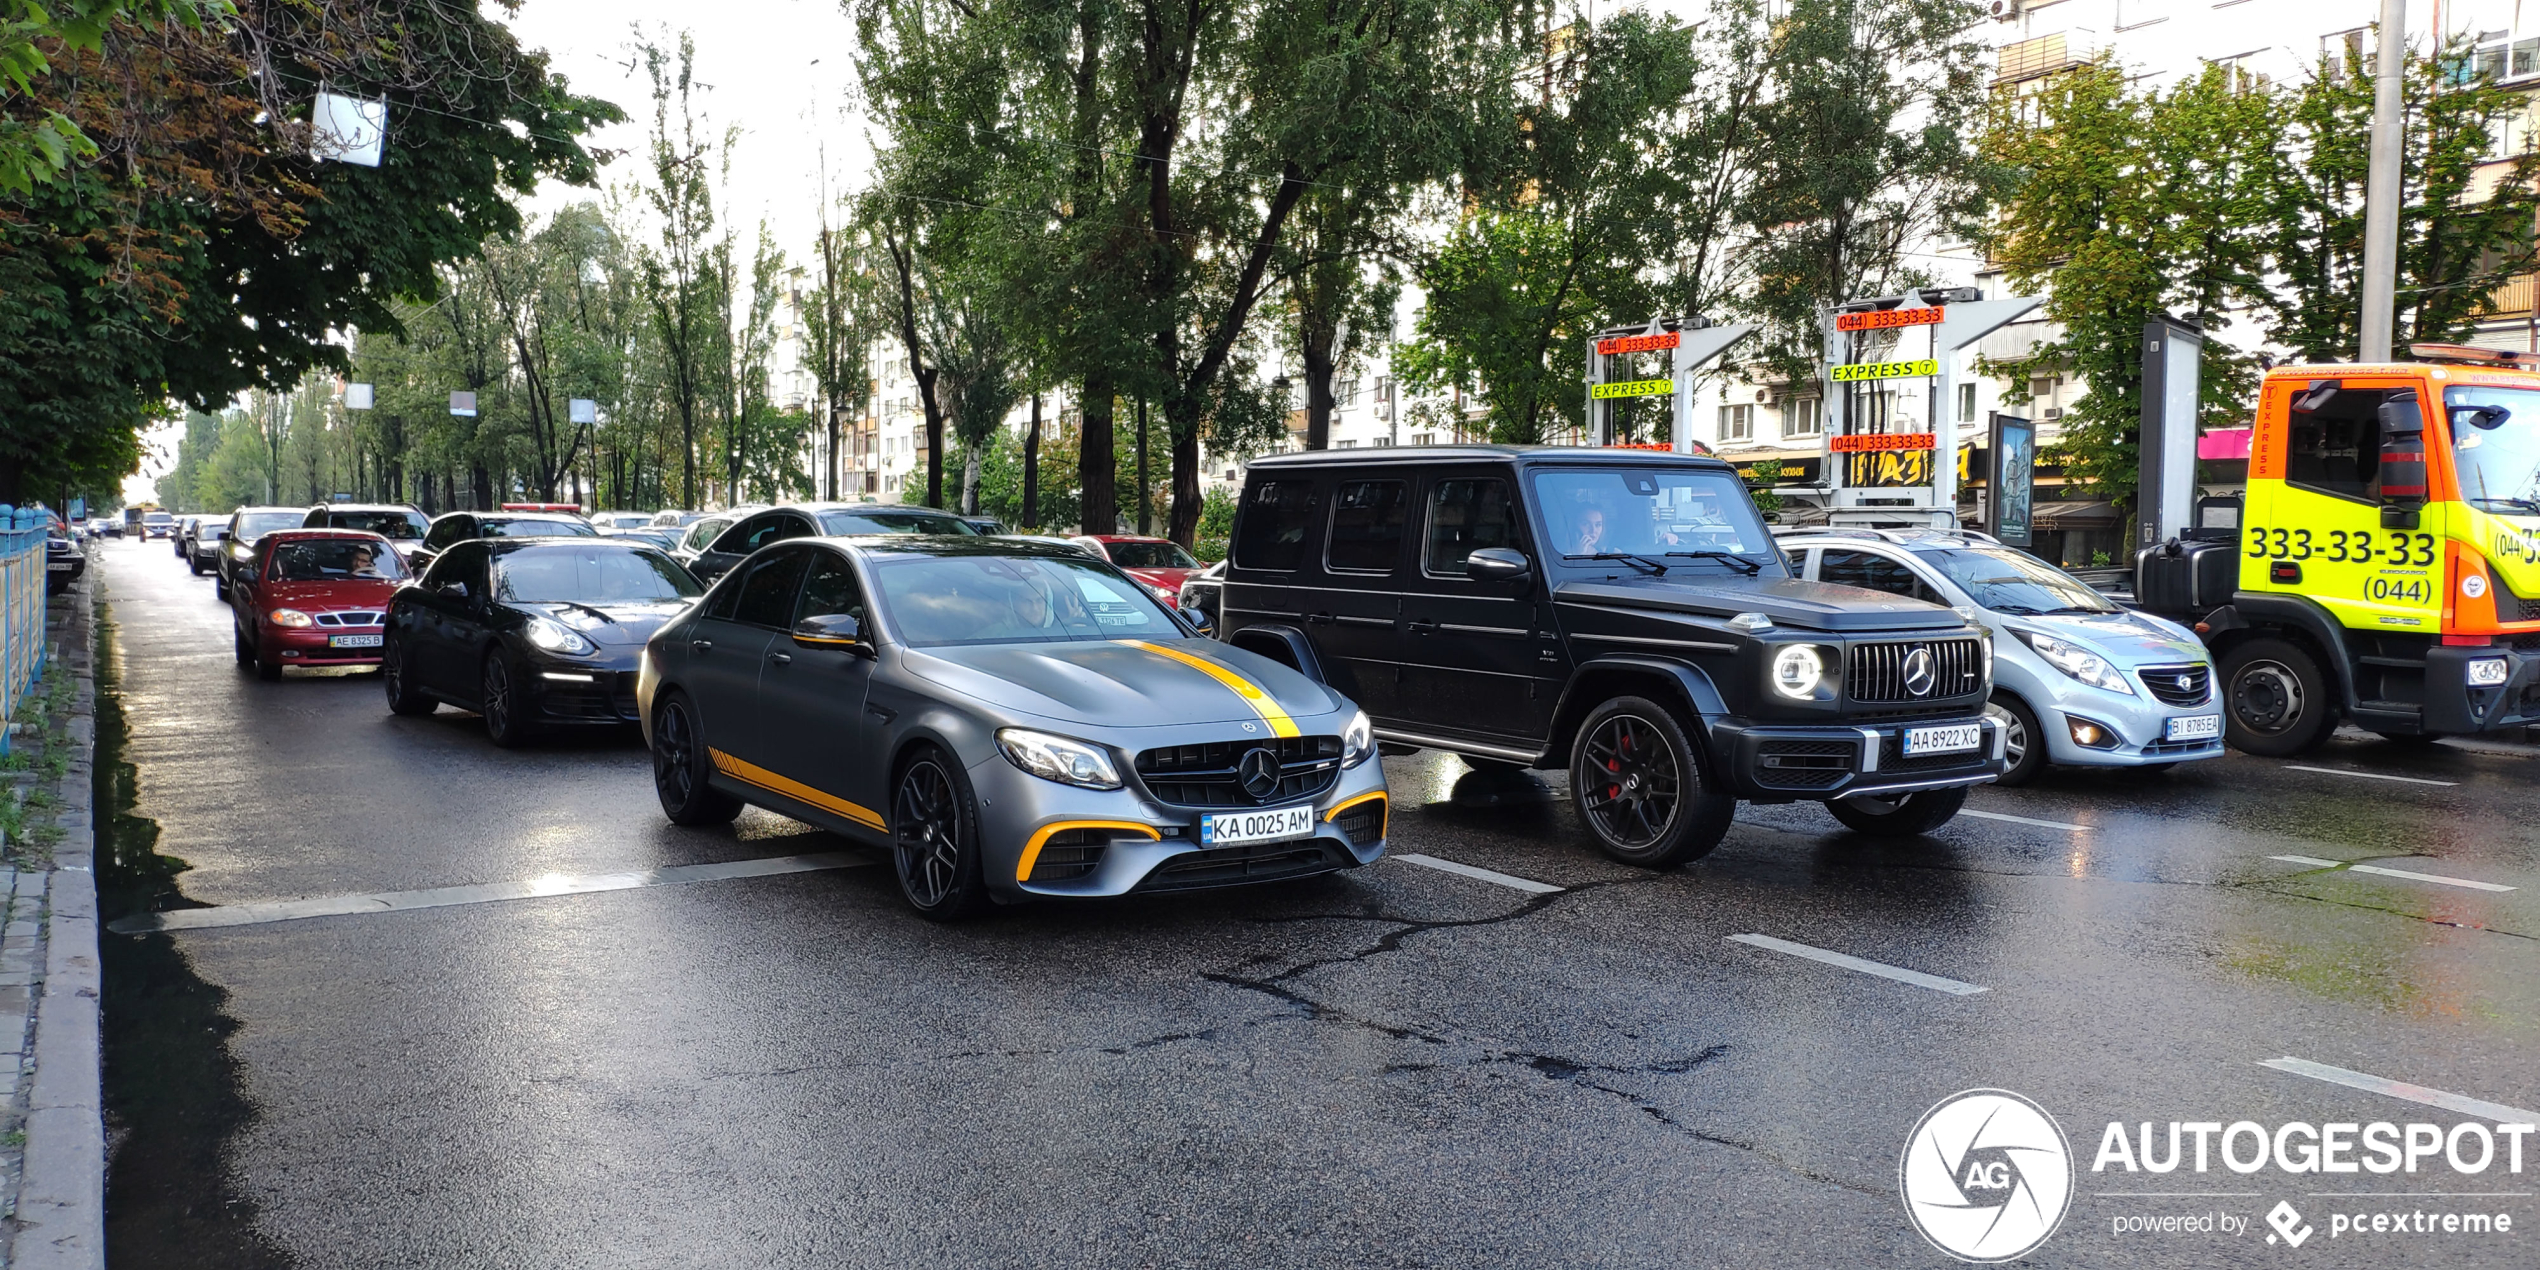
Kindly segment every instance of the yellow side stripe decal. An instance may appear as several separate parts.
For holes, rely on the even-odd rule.
[[[871,810],[739,759],[724,752],[708,747],[709,758],[718,770],[732,778],[805,804],[831,812],[876,830],[887,829],[886,823],[880,815]]]
[[[1016,876],[1017,883],[1028,883],[1039,855],[1050,838],[1063,831],[1083,829],[1106,829],[1142,833],[1150,840],[1160,841],[1161,833],[1151,826],[1134,822],[1103,820],[1075,820],[1058,822],[1042,827],[1029,838],[1019,861]]]
[[[1295,737],[1301,735],[1295,723],[1266,692],[1243,676],[1212,661],[1166,646],[1146,641],[1130,640],[1124,643],[1186,664],[1214,678],[1231,690],[1256,712],[1276,737]]]

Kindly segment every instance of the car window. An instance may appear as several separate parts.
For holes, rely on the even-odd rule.
[[[462,536],[464,517],[445,517],[432,523],[424,539],[424,548],[437,551],[447,547]]]
[[[875,571],[880,602],[903,639],[916,646],[986,643],[1033,643],[1113,640],[1142,637],[1182,639],[1185,633],[1145,594],[1145,588],[1092,561],[1062,557],[1017,558],[966,556],[908,558],[883,562]]]
[[[793,623],[797,625],[811,617],[844,614],[862,620],[865,608],[863,596],[850,564],[844,559],[824,549],[815,553],[794,612]]]
[[[2092,587],[2051,564],[2014,550],[1992,546],[1921,553],[1923,558],[1965,591],[1976,604],[1991,611],[2020,614],[2063,612],[2105,613],[2117,611],[2118,606]]]
[[[2290,484],[2350,499],[2367,500],[2378,498],[2379,431],[2377,410],[2384,402],[2406,390],[2342,389],[2329,392],[2314,411],[2298,405],[2311,394],[2298,395],[2289,415],[2285,479]]]
[[[349,539],[320,539],[278,543],[270,555],[266,578],[277,581],[337,581],[359,579],[402,579],[407,575],[396,553],[382,543]]]
[[[1239,568],[1293,572],[1305,560],[1305,543],[1313,501],[1311,481],[1299,480],[1261,481],[1248,491],[1240,512],[1234,558]]]
[[[1109,557],[1113,563],[1123,568],[1172,569],[1194,569],[1200,567],[1195,558],[1177,544],[1166,542],[1115,542],[1107,544]]]
[[[939,534],[978,536],[979,529],[955,516],[918,512],[888,511],[825,512],[820,516],[822,533],[831,536],[910,534]]]
[[[265,534],[279,530],[299,527],[304,514],[287,512],[262,512],[258,513],[241,513],[237,518],[239,526],[234,535],[242,539],[251,541]]]
[[[731,523],[726,519],[710,517],[697,522],[687,531],[684,542],[685,549],[698,552],[709,549],[709,544]]]
[[[1442,479],[1431,486],[1427,506],[1424,570],[1433,575],[1460,576],[1466,573],[1468,558],[1475,549],[1518,546],[1509,483],[1501,478]]]
[[[780,628],[789,627],[797,589],[807,563],[805,551],[798,548],[774,554],[754,562],[742,581],[736,603],[732,611],[732,620],[750,624]]]
[[[1851,549],[1827,548],[1822,551],[1819,568],[1819,581],[1828,583],[1855,586],[1935,603],[1941,598],[1905,564],[1877,553]]]
[[[594,544],[544,546],[511,551],[495,560],[493,593],[497,599],[530,603],[568,601],[596,604],[660,603],[697,596],[700,588],[682,566],[652,551]]]
[[[480,543],[472,541],[457,544],[436,558],[421,580],[421,584],[427,589],[434,589],[453,581],[466,583],[474,594],[481,595],[487,549]]]
[[[1568,561],[1589,561],[1615,553],[1629,553],[1678,567],[1696,567],[1706,553],[1721,553],[1778,570],[1780,559],[1742,483],[1733,472],[1717,469],[1648,466],[1602,469],[1567,466],[1537,468],[1531,477],[1554,553]],[[1703,568],[1738,568],[1723,560]]]
[[[1336,489],[1326,547],[1326,566],[1335,571],[1390,572],[1398,565],[1407,515],[1408,495],[1406,482],[1397,480],[1342,482]]]
[[[335,511],[324,514],[325,527],[376,533],[392,539],[413,540],[422,538],[426,523],[418,513],[392,511]]]
[[[488,519],[482,523],[482,536],[488,538],[597,537],[597,529],[585,522],[574,518],[529,518]]]

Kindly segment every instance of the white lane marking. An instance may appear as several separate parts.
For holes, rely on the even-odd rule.
[[[1552,894],[1561,892],[1564,888],[1443,859],[1419,854],[1396,854],[1392,859],[1533,894]]]
[[[2088,832],[2092,827],[2085,825],[2040,819],[1962,808],[1958,815],[2077,832]]]
[[[2456,787],[2458,782],[2411,777],[2388,774],[2293,764],[2289,764],[2284,767],[2289,770],[2338,775],[2351,777],[2443,787]]]
[[[1760,934],[1734,934],[1723,937],[1728,940],[1890,979],[1954,995],[1971,995],[1986,992],[1988,988]]]
[[[2499,893],[2517,890],[2514,886],[2397,869],[2373,864],[2348,864],[2338,861],[2291,855],[2270,856],[2274,860],[2320,868],[2333,869],[2448,885]]]
[[[2259,1062],[2261,1066],[2339,1085],[2508,1124],[2540,1124],[2540,1113],[2287,1056]]]
[[[186,909],[131,916],[110,924],[108,930],[123,934],[261,924],[319,917],[401,911],[521,899],[859,867],[873,863],[869,858],[843,853],[820,853],[711,864],[674,866],[634,872],[579,876],[554,874],[513,882]]]

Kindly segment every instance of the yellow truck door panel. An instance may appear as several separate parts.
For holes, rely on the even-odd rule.
[[[2413,528],[2384,528],[2376,480],[2379,445],[2378,407],[2391,393],[2419,387],[2413,380],[2347,380],[2339,390],[2316,398],[2297,384],[2273,385],[2261,432],[2253,447],[2240,573],[2241,590],[2302,595],[2324,605],[2346,629],[2437,632],[2445,598],[2444,507],[2427,505]]]

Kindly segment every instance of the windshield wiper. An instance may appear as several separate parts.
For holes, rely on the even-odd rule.
[[[1676,557],[1718,560],[1741,568],[1745,576],[1754,576],[1760,572],[1761,564],[1741,554],[1713,549],[1671,551],[1664,554],[1671,559]]]
[[[1564,559],[1581,559],[1595,561],[1620,560],[1646,570],[1654,576],[1663,576],[1669,567],[1660,562],[1633,553],[1623,552],[1599,552],[1586,555],[1565,555]]]

